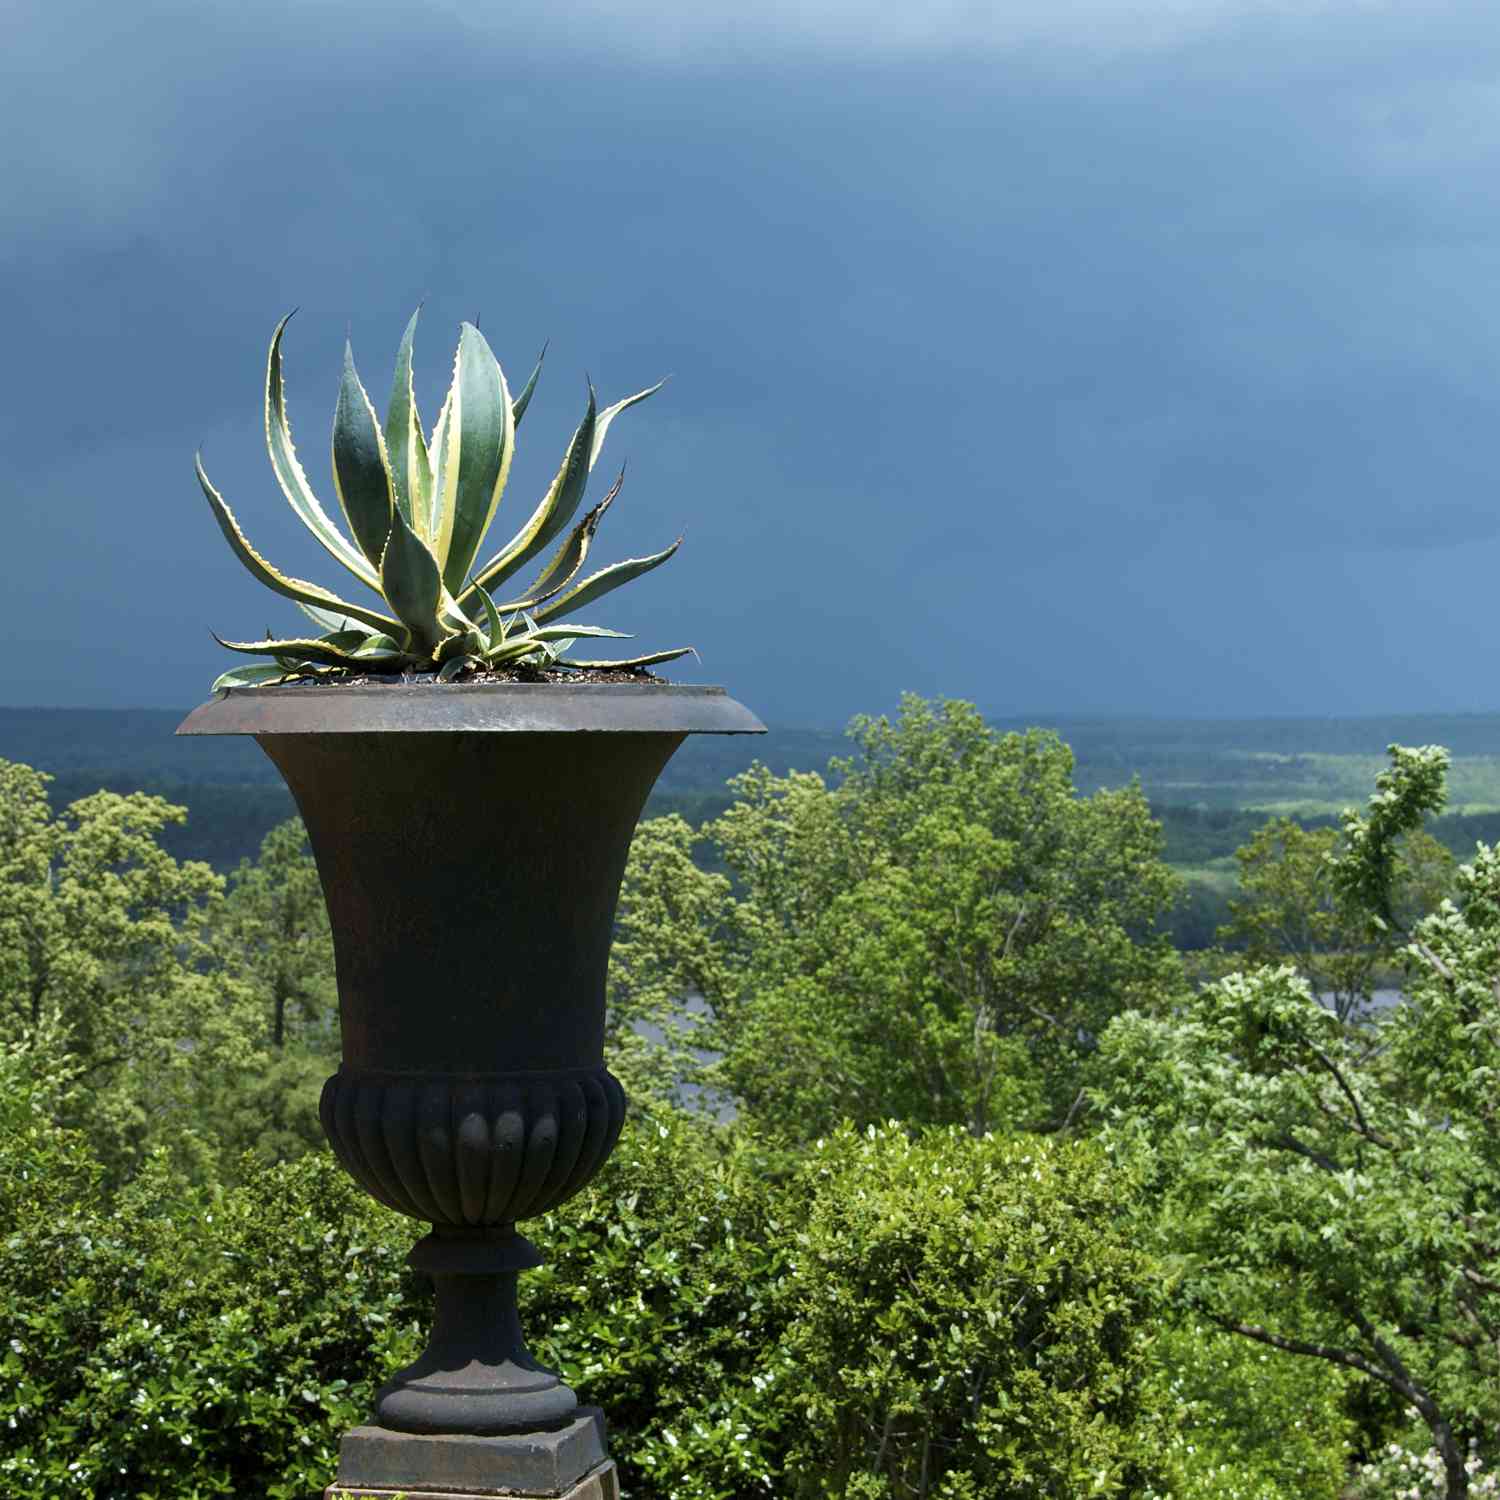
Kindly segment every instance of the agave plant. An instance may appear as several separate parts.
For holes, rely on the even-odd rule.
[[[450,388],[430,438],[424,437],[414,401],[411,358],[418,314],[413,313],[399,348],[392,394],[382,428],[347,347],[332,436],[333,483],[350,535],[340,530],[314,494],[294,450],[285,404],[280,347],[290,314],[277,325],[270,347],[266,383],[266,433],[272,468],[295,513],[330,554],[380,599],[383,609],[351,602],[323,587],[283,574],[255,550],[197,459],[197,478],[234,553],[258,580],[296,603],[320,630],[314,635],[219,643],[234,651],[273,659],[224,672],[213,688],[260,685],[302,677],[434,671],[445,681],[469,669],[522,667],[641,668],[686,655],[688,647],[617,660],[576,660],[564,655],[579,638],[622,637],[623,632],[560,621],[670,559],[680,544],[579,577],[601,519],[619,491],[624,472],[599,502],[574,522],[608,429],[618,415],[660,389],[656,385],[599,410],[591,383],[586,409],[553,480],[524,525],[484,563],[475,565],[508,479],[517,428],[531,400],[543,358],[514,398],[500,366],[477,326],[462,324]],[[502,587],[562,537],[528,587],[503,598]]]

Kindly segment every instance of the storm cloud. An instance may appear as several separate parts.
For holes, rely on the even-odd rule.
[[[959,694],[1003,712],[1323,713],[1488,709],[1500,527],[1500,326],[1500,36],[1490,7],[1359,4],[799,5],[354,6],[304,5],[51,5],[19,10],[0,66],[1,278],[9,339],[0,416],[7,525],[0,572],[9,608],[0,697],[11,703],[185,705],[201,697],[222,656],[206,632],[246,635],[291,618],[232,562],[191,480],[196,446],[260,547],[302,574],[334,581],[279,499],[260,444],[259,379],[274,320],[300,304],[286,347],[293,416],[308,470],[322,482],[341,342],[350,331],[368,385],[382,393],[404,317],[424,298],[419,395],[433,416],[458,319],[477,317],[513,376],[552,340],[512,481],[511,513],[530,506],[581,411],[586,371],[610,398],[670,373],[667,390],[615,427],[609,449],[630,471],[600,544],[606,560],[688,538],[680,556],[600,614],[652,647],[694,642],[703,668],[778,723],[832,723],[910,690]]]

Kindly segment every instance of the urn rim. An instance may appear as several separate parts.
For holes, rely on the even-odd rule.
[[[722,687],[657,683],[450,683],[412,682],[323,686],[295,685],[226,688],[191,712],[176,729],[176,735],[268,735],[479,732],[542,733],[665,733],[764,734],[767,727]]]

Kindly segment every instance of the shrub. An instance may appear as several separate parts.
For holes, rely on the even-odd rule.
[[[1072,1500],[1095,1495],[1139,1495],[1157,1469],[1147,1457],[1158,1415],[1143,1403],[1150,1376],[1149,1330],[1157,1305],[1154,1268],[1116,1228],[1129,1183],[1092,1148],[1027,1136],[975,1139],[955,1128],[915,1137],[890,1126],[857,1134],[846,1127],[817,1148],[798,1181],[803,1202],[782,1298],[787,1312],[781,1402],[789,1413],[785,1493],[811,1497],[949,1497],[953,1500]]]
[[[1350,1493],[1351,1500],[1444,1500],[1449,1492],[1443,1457],[1435,1447],[1423,1448],[1419,1438],[1406,1444],[1391,1442],[1370,1461],[1358,1467]],[[1478,1442],[1471,1441],[1464,1464],[1470,1500],[1489,1500],[1500,1495],[1500,1473],[1486,1467],[1478,1452]]]
[[[324,1156],[306,1158],[229,1192],[185,1187],[157,1160],[106,1210],[94,1197],[98,1173],[78,1140],[39,1124],[0,1143],[0,1179],[7,1183],[0,1270],[8,1294],[0,1314],[0,1492],[17,1496],[89,1496],[104,1500],[187,1500],[244,1493],[291,1500],[325,1485],[335,1468],[339,1434],[367,1415],[377,1373],[415,1355],[422,1294],[401,1268],[409,1237],[400,1221],[364,1198]]]
[[[932,1497],[1142,1495],[1151,1468],[1140,1457],[1159,1419],[1142,1401],[1149,1382],[1150,1268],[1118,1228],[1121,1184],[1086,1147],[940,1133],[911,1140],[899,1129],[836,1133],[797,1172],[773,1181],[756,1151],[699,1125],[643,1123],[630,1129],[601,1181],[532,1229],[551,1263],[523,1279],[523,1316],[538,1353],[608,1413],[626,1492],[635,1497],[729,1500],[755,1496],[909,1496],[925,1458]],[[193,1500],[250,1493],[285,1500],[315,1492],[335,1470],[338,1434],[366,1418],[378,1380],[415,1355],[428,1319],[427,1292],[403,1266],[417,1227],[369,1202],[322,1153],[254,1175],[229,1190],[189,1186],[159,1159],[110,1204],[82,1139],[58,1130],[18,1089],[2,1089],[7,1127],[0,1137],[0,1494],[111,1500]]]

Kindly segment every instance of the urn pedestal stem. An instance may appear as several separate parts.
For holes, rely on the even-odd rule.
[[[374,1412],[380,1425],[393,1430],[414,1433],[462,1432],[478,1435],[554,1430],[576,1417],[578,1399],[554,1372],[540,1366],[525,1347],[515,1298],[519,1273],[541,1264],[542,1257],[530,1241],[512,1231],[491,1237],[455,1237],[438,1231],[419,1241],[409,1256],[409,1264],[432,1275],[437,1309],[429,1344],[417,1361],[397,1373],[378,1395]]]

